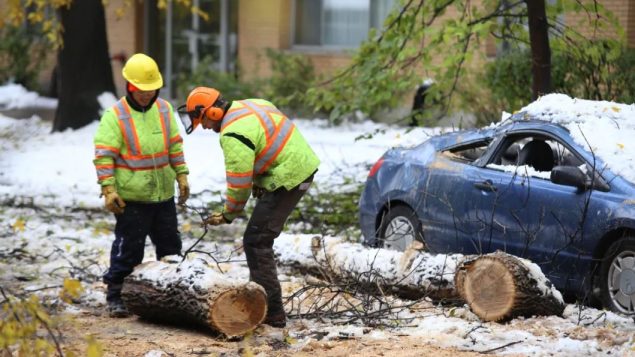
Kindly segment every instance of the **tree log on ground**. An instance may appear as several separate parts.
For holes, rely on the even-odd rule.
[[[301,272],[310,274],[332,282],[347,282],[367,285],[369,292],[394,294],[402,298],[413,299],[428,297],[435,301],[462,304],[467,302],[473,312],[484,321],[506,321],[518,316],[547,315],[562,315],[564,304],[561,294],[551,284],[536,264],[501,252],[478,256],[431,254],[423,251],[416,243],[404,252],[365,247],[360,244],[344,242],[337,238],[302,235],[284,235],[276,239],[274,249],[279,263]]]
[[[526,260],[517,258],[502,252],[497,252],[490,254],[468,258],[459,265],[455,277],[455,285],[459,293],[478,317],[485,321],[507,321],[519,316],[548,315],[562,315],[565,306],[561,295],[545,277],[537,265]]]
[[[274,249],[278,263],[305,274],[310,274],[332,282],[349,282],[356,286],[365,285],[366,290],[381,293],[390,293],[406,299],[416,300],[425,297],[445,303],[463,303],[454,286],[454,274],[457,264],[463,259],[463,255],[434,255],[421,251],[422,245],[415,244],[403,252],[365,247],[360,244],[344,242],[334,237],[312,237],[308,235],[283,235],[275,240]]]
[[[181,261],[181,257],[171,256],[159,261],[146,262],[135,268],[134,272],[125,279],[122,292],[124,303],[132,313],[150,319],[178,323],[192,323],[210,328],[228,336],[241,336],[254,329],[263,321],[267,311],[266,294],[261,286],[252,282],[243,282],[228,278],[200,259]]]

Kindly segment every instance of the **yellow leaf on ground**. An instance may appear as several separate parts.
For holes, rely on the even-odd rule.
[[[620,112],[621,110],[619,107],[613,106],[610,108],[615,112]]]
[[[12,225],[13,230],[15,231],[19,231],[23,232],[25,229],[25,225],[26,221],[24,219],[20,218],[18,218]]]
[[[86,337],[88,346],[87,344],[86,356],[89,357],[100,357],[104,355],[103,349],[101,343],[99,343],[95,337],[91,335],[91,336]]]
[[[70,297],[71,299],[78,298],[84,290],[82,286],[80,281],[75,279],[65,278],[63,284],[63,289],[60,293],[60,295],[63,299],[66,297]]]
[[[626,145],[619,143],[617,143],[617,144],[620,149],[624,149],[624,146]]]

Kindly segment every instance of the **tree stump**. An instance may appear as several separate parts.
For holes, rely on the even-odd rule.
[[[497,252],[490,254],[468,258],[457,267],[455,278],[455,285],[460,296],[463,297],[473,312],[483,320],[488,321],[507,321],[519,316],[548,315],[561,315],[565,306],[561,295],[546,278],[537,265],[526,260],[517,258],[502,252]]]
[[[266,293],[260,285],[252,282],[247,283],[229,279],[201,260],[180,262],[181,258],[172,256],[172,261],[154,261],[144,263],[135,268],[134,272],[125,279],[122,291],[122,298],[126,306],[132,313],[150,319],[182,324],[192,323],[208,327],[227,336],[241,336],[254,329],[264,320],[267,310]]]

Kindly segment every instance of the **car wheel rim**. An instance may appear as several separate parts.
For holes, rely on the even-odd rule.
[[[402,251],[409,247],[415,239],[415,229],[408,218],[400,216],[391,220],[386,228],[384,240],[384,247],[388,249],[398,250]]]
[[[620,312],[631,314],[635,313],[635,251],[623,251],[615,257],[611,263],[608,273],[608,289],[611,300]]]

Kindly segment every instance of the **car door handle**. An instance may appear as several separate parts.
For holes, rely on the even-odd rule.
[[[497,187],[493,185],[493,182],[489,179],[482,182],[478,182],[474,183],[474,186],[479,189],[484,191],[493,192],[497,191]]]

